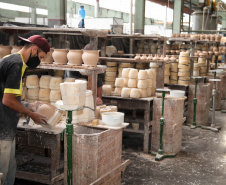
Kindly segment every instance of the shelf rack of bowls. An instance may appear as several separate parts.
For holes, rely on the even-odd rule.
[[[121,91],[119,92],[118,90],[122,90],[122,87],[135,88],[139,87],[138,86],[139,78],[141,79],[139,80],[145,80],[146,84],[142,84],[146,87],[144,88],[151,87],[155,87],[155,88],[159,86],[163,87],[164,85],[164,60],[155,57],[152,59],[145,58],[147,59],[143,60],[145,59],[127,58],[122,58],[104,57],[100,57],[100,61],[107,61],[107,67],[105,79],[106,79],[107,75],[114,73],[112,70],[117,67],[116,66],[112,67],[110,66],[117,64],[117,63],[122,64],[137,63],[146,65],[149,67],[143,69],[133,68],[123,67],[122,70],[122,74],[120,77],[116,77],[116,75],[112,77],[114,81],[109,83],[110,82],[105,81],[105,85],[111,85],[111,91],[106,91],[109,92],[105,95],[116,95],[114,94],[120,95]],[[152,79],[153,81],[151,86],[149,86],[146,80],[150,80],[148,79]],[[134,76],[136,73],[136,78],[132,76],[132,72],[129,71],[134,71]],[[138,78],[138,73],[142,73],[141,77]],[[140,83],[139,85],[143,87]],[[132,81],[131,79],[133,79],[133,83]],[[107,71],[110,70],[112,71]],[[155,93],[150,93],[153,94]]]
[[[144,70],[150,68],[149,61],[156,63],[156,61],[163,60],[163,55],[161,55],[164,51],[165,37],[154,35],[147,35],[149,36],[138,34],[131,35],[113,34],[108,34],[105,40],[103,38],[101,44],[102,48],[101,53],[106,54],[105,56],[101,54],[100,60],[101,64],[106,64],[107,68],[104,79],[104,85],[111,85],[112,91],[114,91],[116,78],[122,78],[122,72],[124,68],[134,68],[140,70]],[[129,39],[129,53],[126,53],[122,50],[117,51],[116,47],[112,46],[106,46],[106,40],[111,40],[114,39]],[[110,55],[108,54],[110,49]],[[162,80],[164,79],[160,79],[160,81]],[[162,86],[163,84],[159,85]],[[128,81],[125,82],[128,83]]]
[[[164,70],[165,64],[163,55],[165,38],[160,36],[146,36],[138,34],[132,35],[110,35],[110,33],[106,39],[116,38],[127,39],[129,40],[130,49],[129,53],[119,51],[110,56],[101,56],[100,59],[101,64],[106,64],[107,67],[103,89],[103,102],[106,104],[112,104],[117,105],[119,109],[128,111],[134,116],[130,119],[130,115],[126,114],[125,117],[135,127],[126,129],[123,131],[128,132],[139,133],[144,134],[144,152],[148,153],[149,138],[150,116],[152,113],[152,107],[150,108],[153,102],[156,88],[164,88]],[[135,110],[138,106],[139,111],[141,106],[145,116],[140,118]],[[107,43],[103,39],[101,48],[106,48],[103,45]]]
[[[218,60],[219,57],[220,59],[222,54],[226,53],[226,48],[222,46],[220,46],[221,35],[215,34],[172,34],[172,38],[169,38],[166,44],[166,54],[168,54],[168,58],[169,57],[173,55],[177,58],[181,57],[177,55],[181,53],[182,52],[186,52],[190,53],[190,76],[207,76],[209,70],[211,69],[215,69],[220,64],[216,64]],[[170,82],[175,82],[171,80]]]
[[[225,54],[226,52],[226,48],[220,46],[220,42],[218,40],[216,41],[201,40],[197,40],[196,43],[196,49],[194,55],[196,58],[195,62],[197,63],[197,60],[199,64],[200,63],[199,61],[205,60],[202,58],[205,58],[207,64],[206,65],[208,74],[209,70],[218,68],[219,65],[217,64],[220,58],[222,58],[222,54]],[[207,76],[207,74],[203,75],[202,73],[204,73],[200,71],[200,76]],[[199,67],[203,67],[202,65]],[[202,68],[201,70],[203,70]]]
[[[220,60],[222,54],[226,53],[226,48],[222,45],[220,44],[222,39],[222,35],[218,34],[172,34],[172,37],[175,37],[175,39],[184,39],[182,38],[189,39],[193,39],[194,42],[193,43],[195,46],[194,54],[190,56],[194,56],[197,57],[194,62],[195,63],[197,63],[198,59],[198,57],[205,58],[206,58],[207,66],[207,70],[211,69],[215,69],[215,63],[214,65],[217,56],[219,56],[217,60]],[[168,52],[171,51],[168,45]],[[197,64],[196,67],[196,72],[197,70]]]
[[[180,34],[180,38],[177,34],[172,34],[172,37],[167,39],[166,44],[166,56],[164,60],[166,61],[170,61],[170,70],[169,68],[170,74],[170,78],[169,83],[165,83],[166,85],[170,84],[170,85],[174,84],[175,85],[189,85],[190,83],[190,76],[192,76],[193,70],[193,65],[194,61],[192,57],[194,53],[195,49],[195,40],[192,38],[190,38],[190,34]]]

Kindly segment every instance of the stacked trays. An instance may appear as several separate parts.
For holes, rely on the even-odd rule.
[[[61,100],[60,83],[64,82],[63,81],[61,77],[57,76],[51,77],[53,76],[47,75],[42,75],[40,79],[39,79],[37,75],[28,75],[26,79],[26,86],[27,90],[26,97],[28,102],[32,103],[36,101],[40,101],[43,103],[54,103],[59,100]],[[25,91],[26,93],[26,88]]]
[[[200,68],[199,75],[202,76],[206,76],[207,74],[207,65],[206,58],[202,57],[201,56],[198,60],[198,63]]]
[[[140,92],[138,88],[137,89],[138,75],[138,69],[130,69],[129,73],[128,88],[130,88],[130,98],[140,98]]]
[[[112,88],[116,87],[115,86],[115,81],[117,74],[117,62],[108,62],[106,63],[107,67],[105,75],[105,85],[111,85]]]
[[[199,63],[194,63],[193,74],[193,76],[200,76],[200,68]]]
[[[32,103],[39,100],[39,79],[37,75],[29,75],[28,77],[27,75],[26,81],[27,93],[26,97],[28,102],[31,103]]]
[[[179,77],[178,84],[183,85],[189,85],[190,83],[190,66],[189,53],[185,52],[180,52],[179,61],[178,70],[179,68],[178,75]]]
[[[139,70],[138,75],[138,79],[137,86],[140,92],[140,97],[143,98],[147,97],[148,95],[147,89],[148,85],[148,75],[146,70]],[[151,86],[151,83],[150,84]]]
[[[164,84],[169,84],[170,69],[170,61],[169,63],[170,60],[168,56],[167,55],[164,59],[165,63],[164,78]]]
[[[122,71],[122,78],[116,78],[115,84],[116,88],[115,87],[114,95],[123,97],[124,98],[142,98],[149,97],[155,94],[156,84],[156,70],[153,69],[141,70],[136,69],[132,68],[124,68]]]
[[[42,75],[40,79],[39,84],[40,89],[39,92],[39,100],[43,102],[44,103],[49,103],[50,101],[50,82],[51,76],[49,75]]]
[[[154,69],[148,69],[146,70],[147,72],[147,77],[148,75],[147,84],[147,96],[149,97],[155,95],[156,87],[156,70]]]
[[[122,76],[124,81],[124,85],[122,89],[121,96],[121,97],[125,98],[129,98],[130,96],[130,94],[131,88],[128,87],[129,77],[129,75],[131,68],[124,68],[122,71]]]
[[[60,88],[60,84],[63,83],[63,79],[60,77],[54,76],[56,77],[51,77],[50,80],[49,84],[50,88],[50,101],[51,103],[55,103],[57,101],[62,99],[61,94]]]
[[[124,86],[124,79],[122,78],[116,78],[115,83],[115,88],[114,95],[119,96],[121,96],[122,89]]]
[[[118,77],[121,78],[122,76],[122,72],[123,68],[130,68],[130,63],[121,63],[119,64],[118,73]]]
[[[112,91],[112,86],[110,85],[103,85],[102,88],[102,95],[106,96],[110,96]]]
[[[175,57],[173,55],[170,59],[170,84],[178,84],[178,63]]]

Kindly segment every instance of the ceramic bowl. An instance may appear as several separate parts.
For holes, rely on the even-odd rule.
[[[186,91],[176,90],[172,90],[171,89],[170,94],[171,97],[180,98],[184,98],[185,92]]]
[[[106,113],[102,113],[102,122],[107,125],[110,126],[120,126],[124,121],[124,113],[118,112],[104,112]]]

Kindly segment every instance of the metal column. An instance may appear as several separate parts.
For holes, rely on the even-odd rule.
[[[182,10],[183,4],[183,0],[174,0],[174,5],[173,20],[173,33],[180,33],[181,27]]]
[[[145,17],[145,0],[136,0],[135,3],[135,8],[134,23],[134,33],[139,33],[144,34]]]
[[[226,29],[226,17],[222,17],[222,29]]]
[[[54,25],[61,25],[66,24],[66,13],[67,5],[66,0],[48,0],[47,6],[48,8],[48,26],[50,27],[54,27]]]
[[[98,18],[99,16],[99,0],[96,0],[95,9],[95,17]]]
[[[31,8],[31,24],[37,24],[37,19],[36,8]]]

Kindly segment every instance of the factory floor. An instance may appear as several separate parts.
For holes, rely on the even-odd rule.
[[[191,129],[187,126],[183,126],[183,135],[182,148],[175,158],[168,158],[156,163],[154,156],[147,154],[142,153],[142,135],[136,134],[132,135],[124,134],[123,143],[123,160],[130,159],[131,163],[126,169],[122,178],[122,184],[127,185],[172,185],[176,184],[181,185],[226,185],[226,115],[220,112],[216,112],[216,123],[222,127],[220,132],[213,132],[209,130],[204,130],[199,128],[195,129]],[[37,185],[37,183],[33,183],[16,179],[15,185]]]
[[[183,126],[183,133],[182,148],[175,158],[167,158],[160,162],[156,162],[154,157],[148,154],[143,153],[132,146],[133,141],[126,136],[123,142],[126,148],[123,151],[123,159],[131,159],[131,164],[126,169],[123,176],[122,182],[126,185],[172,185],[176,184],[181,185],[226,185],[226,113],[216,112],[216,123],[221,126],[221,132],[213,132],[209,130],[204,130],[200,128],[195,129],[191,129],[187,126]]]

